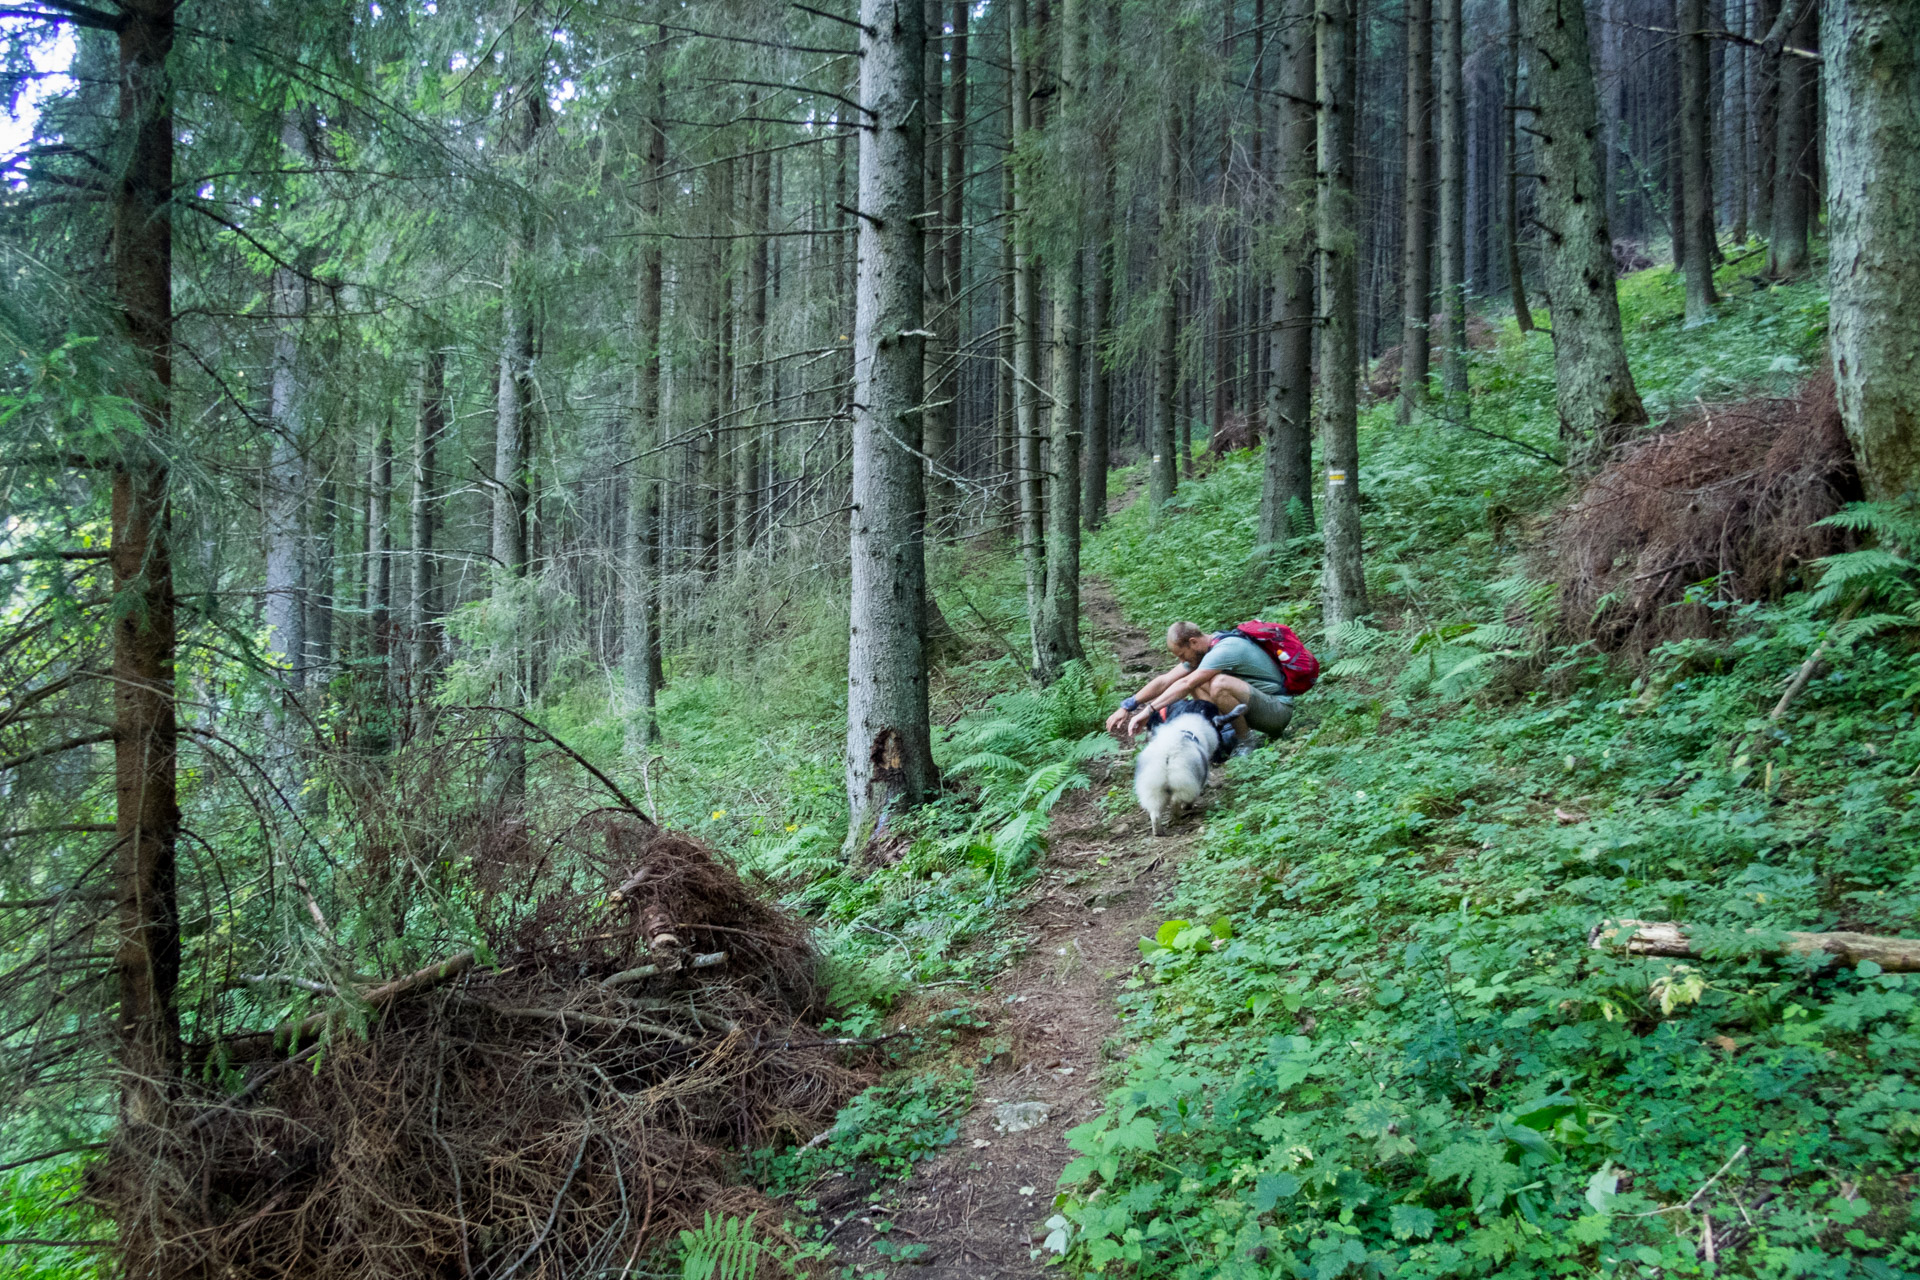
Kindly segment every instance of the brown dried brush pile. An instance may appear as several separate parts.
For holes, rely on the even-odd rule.
[[[1382,352],[1374,361],[1365,380],[1366,394],[1370,402],[1380,402],[1398,397],[1403,356],[1403,345],[1397,344]],[[1498,331],[1492,323],[1476,312],[1469,311],[1467,318],[1467,337],[1469,350],[1492,350],[1498,343]],[[1441,361],[1441,344],[1445,330],[1445,314],[1436,314],[1430,318],[1431,366],[1434,377],[1438,377]]]
[[[1264,424],[1252,413],[1234,411],[1226,415],[1220,428],[1212,433],[1207,443],[1206,452],[1217,458],[1222,457],[1231,452],[1255,447],[1264,436]]]
[[[364,1037],[339,1028],[317,1052],[288,1054],[284,1038],[229,1041],[253,1092],[203,1103],[161,1146],[138,1156],[123,1142],[95,1191],[124,1203],[134,1178],[166,1245],[147,1274],[163,1276],[537,1279],[613,1274],[709,1213],[758,1214],[759,1234],[780,1236],[780,1216],[761,1195],[729,1182],[741,1151],[818,1134],[866,1080],[812,1024],[826,1012],[813,952],[801,923],[756,896],[699,842],[623,815],[603,816],[570,834],[573,853],[589,848],[608,873],[598,890],[553,894],[532,904],[496,944],[497,970],[476,969],[378,1007]]]
[[[1563,627],[1574,639],[1594,642],[1603,649],[1642,656],[1660,643],[1711,632],[1716,612],[1708,603],[1775,598],[1795,583],[1801,565],[1847,546],[1843,532],[1814,525],[1861,495],[1853,460],[1836,408],[1831,377],[1823,374],[1809,381],[1795,396],[1701,407],[1609,464],[1559,513],[1551,533],[1552,572],[1559,584]],[[1712,590],[1688,602],[1688,587],[1710,580]]]

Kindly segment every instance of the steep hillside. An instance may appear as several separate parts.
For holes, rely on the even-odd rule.
[[[1127,1053],[1102,1118],[1076,1130],[1058,1204],[1070,1270],[1143,1276],[1536,1275],[1903,1275],[1920,1263],[1911,1176],[1920,1142],[1920,1029],[1910,976],[1779,951],[1784,930],[1920,934],[1914,777],[1920,766],[1911,633],[1895,628],[1826,650],[1829,662],[1776,724],[1766,715],[1833,622],[1804,592],[1769,603],[1720,603],[1716,634],[1654,650],[1643,671],[1558,635],[1553,582],[1538,576],[1539,517],[1559,496],[1544,337],[1524,346],[1509,332],[1478,382],[1471,437],[1440,422],[1403,430],[1378,409],[1362,434],[1374,624],[1337,637],[1341,656],[1278,746],[1235,763],[1230,811],[1214,814],[1125,999]],[[1313,617],[1311,538],[1273,551],[1270,569],[1251,543],[1258,459],[1236,456],[1181,494],[1179,515],[1154,532],[1138,510],[1117,520],[1091,556],[1139,623]],[[1758,291],[1741,280],[1719,324],[1681,332],[1677,281],[1660,269],[1622,283],[1639,376],[1653,406],[1782,390],[1817,361],[1823,302],[1813,286]],[[1596,926],[1615,919],[1684,921],[1700,956],[1649,959],[1589,945]]]

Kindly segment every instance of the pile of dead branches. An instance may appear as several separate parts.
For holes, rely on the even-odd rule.
[[[612,1275],[708,1212],[744,1214],[768,1207],[758,1194],[731,1183],[741,1152],[822,1132],[864,1078],[815,1026],[826,1007],[804,926],[754,894],[702,844],[632,816],[608,811],[568,834],[607,869],[599,890],[549,894],[526,905],[495,943],[493,967],[458,957],[293,1024],[199,1048],[197,1065],[225,1066],[225,1088],[185,1103],[171,1126],[124,1126],[112,1156],[96,1171],[94,1193],[112,1204],[143,1205],[163,1246],[142,1274],[266,1277],[482,1277],[499,1280]],[[776,1213],[760,1215],[758,1230],[779,1232]],[[495,845],[508,850],[523,839],[509,830]]]
[[[1643,655],[1662,642],[1712,633],[1720,604],[1769,599],[1799,585],[1804,565],[1848,546],[1844,532],[1815,525],[1860,495],[1859,481],[1834,401],[1831,377],[1822,374],[1794,396],[1701,406],[1601,470],[1558,516],[1550,540],[1551,571],[1559,585],[1564,631],[1607,650]]]

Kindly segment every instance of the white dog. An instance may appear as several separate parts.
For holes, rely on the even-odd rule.
[[[1137,760],[1134,780],[1137,799],[1149,816],[1154,836],[1163,834],[1162,827],[1198,799],[1207,784],[1211,762],[1220,744],[1220,735],[1212,717],[1200,710],[1187,710],[1193,703],[1176,703],[1167,722],[1154,727]]]

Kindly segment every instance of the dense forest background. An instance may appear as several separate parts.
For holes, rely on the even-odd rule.
[[[1578,944],[1554,973],[1513,978],[1575,916],[1896,936],[1914,930],[1908,803],[1919,374],[1906,315],[1920,294],[1920,29],[1898,0],[1146,0],[322,4],[29,0],[0,12],[19,145],[6,160],[0,482],[0,1068],[7,1083],[2,1259],[47,1274],[615,1274],[682,1249],[690,1267],[844,1149],[851,1115],[907,1114],[881,1024],[938,985],[984,991],[1018,947],[1004,922],[1045,865],[1050,812],[1114,746],[1094,730],[1134,682],[1083,624],[1084,567],[1137,626],[1284,619],[1331,664],[1288,748],[1260,753],[1181,909],[1226,920],[1377,876],[1366,849],[1502,849],[1442,907],[1382,874],[1371,902],[1312,906],[1376,948],[1326,965],[1328,984],[1373,983],[1371,1035],[1408,1053],[1434,953],[1454,957],[1429,994],[1460,1039],[1463,1000],[1497,1024],[1444,1084],[1422,1067],[1334,1105],[1334,1051],[1266,1025],[1264,1083],[1192,1068],[1225,1139],[1187,1149],[1155,1056],[1300,1007],[1336,940],[1236,940],[1224,989],[1176,929],[1155,952],[1129,1079],[1062,1183],[1055,1254],[1124,1274],[1578,1274],[1716,1264],[1631,1177],[1630,1097],[1699,1091],[1653,1070],[1679,1034],[1787,1043],[1762,1079],[1722,1085],[1759,1113],[1813,1080],[1832,1115],[1879,1089],[1866,1131],[1783,1156],[1745,1221],[1740,1274],[1907,1275],[1916,1041],[1897,955],[1770,979],[1768,943],[1699,942],[1649,987]],[[1316,834],[1282,797],[1325,775],[1355,796],[1400,794],[1384,835],[1340,799]],[[1496,821],[1474,816],[1539,762],[1583,796]],[[1693,1191],[1739,1143],[1721,1128],[1653,1156]],[[1507,1146],[1436,1140],[1424,1183],[1381,1172],[1476,1109]],[[823,1266],[832,1249],[790,1222],[737,1266]],[[1295,1087],[1352,1121],[1338,1136],[1252,1114]],[[1235,991],[1234,1014],[1153,1042],[1213,990]],[[1732,886],[1704,869],[1761,866],[1772,848],[1803,861]],[[1187,1180],[1149,1178],[1139,1116]],[[1602,741],[1637,716],[1662,746]],[[1551,865],[1553,905],[1511,894]],[[1551,1067],[1509,1043],[1539,1021]]]

